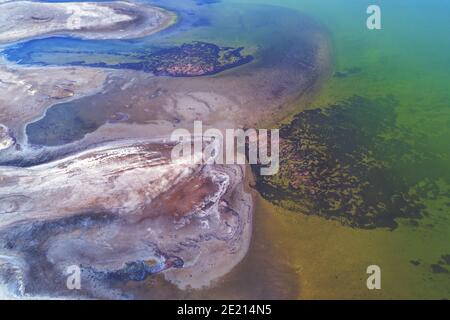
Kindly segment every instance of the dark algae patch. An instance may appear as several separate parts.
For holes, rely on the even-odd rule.
[[[431,267],[431,271],[436,274],[439,273],[449,273],[449,271],[445,268],[438,264],[432,264]]]
[[[334,77],[339,78],[345,78],[358,74],[362,71],[360,68],[356,67],[341,71],[337,71],[334,73]]]
[[[442,264],[445,264],[449,266],[450,266],[450,254],[446,254],[448,255],[443,255],[442,254],[441,259],[440,263]]]
[[[432,273],[439,274],[449,274],[450,272],[450,254],[446,254],[441,256],[439,261],[437,263],[433,264],[430,266]]]
[[[291,123],[283,126],[280,130],[280,172],[273,176],[257,176],[257,188],[264,198],[287,209],[309,215],[318,215],[327,219],[337,220],[346,225],[358,228],[371,229],[379,227],[393,229],[397,227],[397,218],[405,218],[412,227],[417,226],[420,218],[427,214],[420,200],[439,197],[439,188],[424,168],[429,166],[428,159],[433,155],[418,154],[415,143],[407,129],[397,126],[395,109],[397,102],[393,97],[385,97],[373,100],[356,96],[346,101],[321,109],[308,110],[295,115]],[[409,175],[403,174],[399,168],[406,168]],[[260,170],[254,170],[256,176]]]
[[[410,263],[415,266],[418,266],[422,263],[418,260],[410,260]]]
[[[203,42],[194,42],[175,47],[160,49],[153,52],[139,54],[139,52],[131,57],[138,62],[133,62],[113,64],[108,64],[103,62],[91,64],[78,61],[70,63],[72,65],[79,65],[95,67],[102,67],[118,69],[128,69],[154,73],[159,76],[187,77],[211,75],[219,73],[228,69],[249,63],[255,59],[250,55],[242,55],[243,48],[220,47],[214,44]]]

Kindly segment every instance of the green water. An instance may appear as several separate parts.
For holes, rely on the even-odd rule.
[[[275,45],[282,36],[271,30],[274,19],[267,10],[267,21],[273,21],[265,25],[261,15],[244,14],[246,19],[237,20],[234,12],[247,9],[241,4],[269,4],[303,12],[315,19],[328,30],[333,46],[334,72],[347,76],[330,76],[308,108],[333,106],[358,95],[372,101],[395,101],[388,107],[381,104],[378,111],[395,120],[394,124],[385,128],[381,135],[386,143],[376,147],[377,153],[388,160],[389,174],[405,181],[409,195],[417,195],[425,207],[424,215],[415,225],[406,219],[397,221],[399,227],[392,231],[386,229],[362,230],[314,216],[309,217],[277,207],[262,199],[257,200],[252,248],[245,260],[220,286],[209,291],[188,293],[186,297],[304,298],[450,298],[450,266],[444,264],[443,257],[450,254],[450,56],[449,18],[450,2],[445,0],[388,0],[384,1],[346,0],[243,0],[235,3],[226,1],[211,11],[212,26],[190,30],[160,42],[183,43],[192,40],[210,41],[220,45],[245,46],[247,51],[258,54],[258,49],[247,45],[258,43],[272,37]],[[370,264],[380,265],[382,272],[382,292],[369,292],[365,286],[365,268]],[[382,30],[370,30],[366,28],[367,6],[376,2],[382,9]],[[276,25],[283,25],[285,32],[294,32],[292,18],[282,20],[277,14]],[[375,120],[369,114],[358,123],[371,127]],[[437,264],[449,272],[436,272]],[[306,106],[298,104],[299,112]],[[260,24],[259,28],[244,28]]]
[[[379,110],[395,116],[395,125],[385,129],[382,135],[386,142],[386,147],[379,150],[388,160],[396,178],[405,180],[410,186],[408,195],[418,195],[425,208],[423,217],[416,226],[406,221],[397,221],[400,226],[393,231],[382,230],[364,231],[341,226],[323,219],[309,218],[271,206],[269,211],[277,214],[271,218],[273,226],[266,226],[268,237],[279,244],[275,244],[292,266],[299,270],[300,287],[307,288],[298,296],[309,298],[450,298],[450,274],[436,266],[450,269],[443,259],[450,251],[450,39],[448,35],[450,28],[450,2],[416,0],[412,1],[316,0],[287,0],[283,1],[257,0],[247,0],[243,2],[274,4],[302,11],[315,18],[328,29],[333,43],[334,72],[349,73],[344,77],[331,77],[324,85],[320,93],[309,107],[326,107],[359,95],[367,99],[392,98],[395,102],[391,111],[381,106]],[[385,276],[384,289],[379,293],[369,294],[362,281],[366,278],[364,267],[371,263],[380,264]],[[382,18],[382,30],[370,30],[366,28],[367,6],[376,2],[381,8]],[[369,127],[373,119],[368,116],[366,120]],[[301,233],[311,235],[307,240]],[[310,253],[306,247],[313,248]]]
[[[450,27],[450,2],[437,0],[426,1],[422,0],[406,1],[396,0],[375,2],[380,6],[382,14],[382,30],[367,30],[366,25],[366,8],[374,1],[354,0],[345,1],[329,0],[314,1],[310,0],[284,0],[276,1],[254,0],[244,0],[251,3],[271,3],[300,10],[314,17],[327,27],[332,37],[334,48],[335,70],[344,70],[356,67],[361,68],[361,72],[345,79],[335,78],[328,82],[316,104],[321,106],[356,95],[371,97],[383,95],[393,95],[399,102],[397,113],[399,126],[404,126],[415,133],[417,139],[423,139],[430,151],[436,152],[449,161],[450,147],[450,40],[448,34]],[[446,169],[440,172],[448,182],[450,177],[450,162],[446,161]]]

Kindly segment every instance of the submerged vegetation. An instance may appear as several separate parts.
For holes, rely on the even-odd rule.
[[[397,227],[396,218],[407,218],[414,226],[423,215],[425,207],[419,201],[426,197],[437,196],[439,189],[431,180],[420,181],[420,176],[415,180],[408,180],[396,173],[397,166],[420,167],[426,161],[427,155],[415,155],[413,146],[407,142],[408,133],[401,128],[396,127],[395,99],[389,97],[373,100],[361,97],[353,97],[347,101],[322,109],[307,110],[296,115],[290,124],[283,126],[280,131],[280,174],[275,176],[258,176],[257,188],[265,198],[288,209],[307,214],[314,214],[330,219],[335,219],[346,225],[361,228],[387,227],[392,229]]]

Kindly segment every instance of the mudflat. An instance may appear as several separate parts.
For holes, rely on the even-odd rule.
[[[0,3],[0,43],[5,43],[18,41],[31,38],[52,35],[74,35],[91,39],[132,38],[145,36],[157,32],[170,25],[175,20],[175,15],[161,8],[128,2],[115,2],[95,3],[85,2],[63,3],[47,3],[24,1],[15,1],[13,2]]]

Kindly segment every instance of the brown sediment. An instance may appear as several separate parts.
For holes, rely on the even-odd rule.
[[[227,239],[228,247],[226,250],[214,242],[206,242],[200,247],[196,257],[195,256],[196,265],[185,264],[184,268],[177,270],[169,270],[163,274],[165,279],[177,285],[178,288],[183,290],[196,289],[203,289],[207,288],[227,274],[244,258],[248,251],[252,233],[253,205],[250,195],[244,190],[243,176],[243,167],[239,166],[214,166],[215,170],[228,176],[229,180],[227,188],[220,191],[225,193],[219,202],[220,209],[216,218],[223,222],[222,230],[227,236],[221,240]],[[215,239],[216,235],[209,234]],[[188,244],[195,246],[195,242]],[[224,236],[219,236],[219,239]]]
[[[164,274],[167,280],[182,288],[201,288],[229,272],[246,255],[251,235],[252,204],[242,187],[243,175],[240,167],[205,166],[187,159],[180,159],[172,162],[157,151],[162,145],[140,141],[112,143],[94,148],[79,154],[41,165],[25,168],[1,167],[0,183],[0,242],[4,258],[20,253],[28,256],[26,262],[30,270],[42,269],[47,274],[57,278],[64,276],[64,265],[81,264],[87,270],[101,270],[102,274],[121,269],[128,262],[166,259],[172,257],[184,262],[183,269],[167,269]],[[190,188],[192,212],[188,215],[180,216],[156,213],[147,215],[146,219],[135,219],[143,215],[160,196],[178,196],[170,192],[180,183],[198,185]],[[115,297],[113,291],[99,291],[101,286],[106,288],[113,284],[102,278],[97,281],[94,276],[87,281],[84,293],[99,297]],[[61,290],[57,283],[44,283],[19,265],[12,266],[26,274],[27,283],[32,287],[44,291]],[[208,205],[202,205],[206,195],[215,190],[214,198],[210,196]],[[26,241],[30,237],[35,238],[32,242]],[[171,149],[167,144],[164,149]]]

